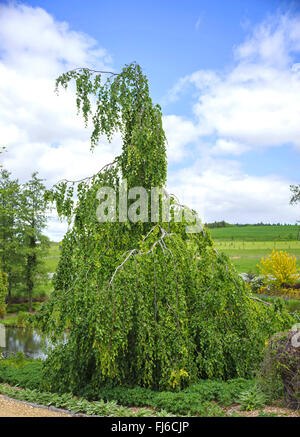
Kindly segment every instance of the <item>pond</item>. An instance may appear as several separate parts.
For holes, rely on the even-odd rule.
[[[40,359],[44,360],[47,356],[46,350],[50,345],[49,340],[34,330],[11,327],[0,324],[0,353],[4,353],[4,355],[17,352],[22,352],[26,356],[33,359]]]

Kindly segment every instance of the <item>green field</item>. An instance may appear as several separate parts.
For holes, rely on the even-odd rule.
[[[254,273],[258,273],[257,266],[260,262],[261,258],[269,255],[273,249],[278,250],[283,250],[292,255],[295,255],[300,265],[300,241],[251,241],[253,242],[245,241],[235,241],[231,242],[227,241],[215,240],[215,245],[216,249],[223,252],[228,255],[235,266],[240,273],[246,273],[250,270]]]
[[[216,249],[223,252],[228,255],[235,266],[240,273],[246,273],[251,270],[254,273],[258,273],[257,264],[259,264],[262,257],[266,257],[271,253],[273,249],[286,251],[297,258],[300,265],[300,241],[298,238],[299,226],[295,225],[288,225],[256,226],[252,225],[242,226],[236,226],[232,225],[227,227],[210,229],[211,235],[214,241]]]
[[[237,226],[231,225],[231,226],[220,228],[214,228],[210,229],[213,240],[234,241],[294,241],[298,240],[299,226],[297,225],[288,225],[256,226],[252,225],[242,226]]]

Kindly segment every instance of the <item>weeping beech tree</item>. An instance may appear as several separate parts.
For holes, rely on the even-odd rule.
[[[121,214],[119,207],[122,196],[120,188],[125,179],[128,188],[142,186],[150,193],[151,187],[164,188],[167,174],[166,140],[162,125],[161,107],[153,104],[149,94],[148,81],[138,65],[134,63],[125,67],[120,74],[79,69],[65,73],[58,78],[56,85],[66,88],[71,81],[76,84],[77,108],[83,115],[86,125],[92,121],[91,149],[96,146],[100,137],[104,135],[110,140],[115,132],[121,133],[123,144],[121,155],[94,175],[79,181],[60,181],[47,193],[48,199],[55,202],[60,217],[67,217],[71,225],[63,240],[60,260],[54,279],[54,290],[49,301],[45,304],[37,317],[37,323],[50,335],[56,347],[50,353],[44,365],[45,387],[49,389],[80,391],[87,383],[97,387],[107,383],[138,385],[159,389],[182,387],[201,378],[230,378],[249,375],[260,359],[265,340],[274,332],[292,326],[290,316],[256,301],[226,256],[215,250],[208,230],[202,228],[196,233],[187,233],[185,213],[181,221],[175,220],[176,211],[187,210],[171,195],[169,219],[164,221],[161,203],[159,218],[154,222],[151,216],[149,203],[148,219],[131,221],[127,218],[113,222],[98,222],[96,212],[99,203],[97,192],[102,186],[114,188],[116,194],[117,216]],[[67,328],[68,342],[62,341]]]

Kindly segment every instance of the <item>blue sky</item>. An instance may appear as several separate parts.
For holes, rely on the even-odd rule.
[[[225,220],[232,222],[293,222],[300,217],[299,208],[289,206],[289,184],[299,182],[300,146],[300,2],[268,0],[154,1],[148,2],[130,1],[40,1],[0,2],[0,130],[8,151],[4,157],[4,165],[23,182],[35,169],[51,184],[62,177],[76,178],[91,174],[120,150],[119,137],[109,146],[104,139],[92,157],[89,151],[88,142],[89,132],[84,129],[76,115],[72,92],[58,98],[53,95],[53,81],[64,69],[82,66],[105,67],[119,71],[126,62],[137,61],[148,76],[153,100],[162,106],[168,143],[169,172],[168,188],[200,213],[204,221]],[[64,227],[53,222],[48,235],[59,240]]]
[[[167,90],[180,78],[200,69],[222,69],[228,67],[233,61],[232,48],[242,42],[248,31],[268,16],[287,10],[300,10],[299,2],[288,2],[272,0],[208,0],[204,1],[154,0],[142,2],[137,0],[117,0],[112,3],[101,0],[40,0],[23,2],[29,5],[43,8],[58,20],[68,22],[73,29],[81,31],[94,37],[101,45],[109,50],[116,70],[121,69],[124,64],[133,61],[139,62],[151,81],[153,100],[161,102]],[[169,105],[165,110],[182,113],[182,105]]]

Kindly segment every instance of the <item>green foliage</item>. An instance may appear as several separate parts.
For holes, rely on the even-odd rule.
[[[99,391],[91,384],[87,386],[82,386],[80,391],[76,394],[85,399],[111,403],[117,403],[129,407],[145,407],[155,409],[158,416],[167,411],[171,414],[180,415],[198,415],[203,416],[223,414],[220,406],[227,406],[238,401],[241,393],[252,388],[256,384],[256,380],[247,380],[242,378],[226,381],[216,380],[201,380],[182,391],[178,393],[167,391],[160,392],[140,387],[129,388],[125,387],[102,387]],[[0,361],[0,382],[5,382],[11,385],[38,390],[40,391],[45,390],[44,380],[42,376],[42,363],[37,361],[25,361],[21,367],[14,366],[13,361],[16,359],[13,357],[8,360],[4,360]],[[61,392],[60,394],[55,394],[57,399],[69,398],[70,394]],[[64,407],[63,403],[60,405],[56,404],[56,406]],[[213,406],[216,401],[217,405]]]
[[[197,383],[182,391],[176,393],[168,391],[159,392],[144,388],[138,387],[131,388],[119,387],[102,387],[98,393],[91,385],[82,389],[81,395],[89,399],[97,399],[101,398],[109,401],[114,400],[124,405],[131,406],[150,406],[154,408],[162,408],[177,415],[198,415],[203,416],[212,415],[213,402],[217,402],[218,415],[222,415],[220,405],[229,405],[237,402],[242,391],[248,389],[254,385],[256,381],[241,378],[225,382],[216,380],[201,380]]]
[[[13,368],[18,368],[16,369],[23,368],[25,364],[25,357],[23,353],[22,352],[18,352],[14,354],[11,354],[9,358],[6,362],[7,365]]]
[[[5,300],[7,296],[8,291],[7,282],[7,277],[6,273],[2,272],[0,272],[0,318],[3,318],[6,314],[6,305]]]
[[[264,406],[268,400],[265,394],[261,390],[258,385],[253,386],[247,390],[242,392],[240,395],[238,400],[244,410],[248,411],[252,411],[253,410],[258,409]]]
[[[111,410],[111,405],[120,404],[129,407],[139,407],[138,415],[149,415],[149,408],[159,416],[172,415],[223,416],[224,412],[221,407],[239,403],[247,410],[261,408],[268,400],[282,398],[282,385],[279,380],[275,385],[266,384],[264,379],[250,379],[237,378],[228,381],[214,380],[201,380],[185,389],[179,392],[165,391],[160,392],[140,387],[129,388],[125,387],[101,387],[99,391],[93,384],[82,386],[80,391],[75,393],[81,399],[79,404],[74,403],[76,411],[80,411],[89,414],[98,414],[93,406],[100,402],[103,407],[107,406],[106,414],[114,414],[115,409]],[[41,395],[46,397],[39,398],[39,393],[44,393],[45,387],[42,375],[42,363],[38,361],[19,360],[20,365],[16,356],[11,356],[9,360],[0,360],[0,382],[28,389],[34,390],[35,397],[31,397],[31,401],[48,405],[50,400],[57,407],[67,408],[65,402],[70,401],[75,402],[72,394],[63,392]],[[89,404],[89,408],[77,410],[77,406]],[[116,414],[124,410],[116,410]],[[69,409],[74,410],[69,403]],[[83,404],[80,403],[83,398]]]
[[[20,312],[26,312],[29,310],[29,306],[27,302],[25,303],[12,303],[7,305],[7,314],[17,314]],[[40,302],[33,302],[32,305],[32,310],[34,311],[38,311],[42,303]]]
[[[16,322],[17,317],[6,317],[6,318],[1,320],[1,324],[7,326],[11,326],[13,327],[17,326],[17,320]]]
[[[261,275],[257,275],[259,276],[255,276],[250,282],[249,280],[249,284],[253,292],[258,293],[260,288],[262,287],[264,281],[264,277]]]
[[[30,315],[26,312],[20,311],[17,316],[17,325],[21,327],[24,327],[26,323],[29,319]]]
[[[86,123],[91,115],[94,128],[91,141],[93,147],[103,133],[110,139],[115,130],[120,130],[123,140],[122,154],[97,174],[78,183],[62,181],[46,194],[48,200],[55,201],[59,215],[68,219],[72,226],[63,239],[60,260],[53,282],[54,290],[49,301],[42,307],[35,321],[58,345],[49,355],[43,369],[44,390],[77,392],[83,386],[90,384],[97,389],[108,383],[148,387],[161,390],[168,390],[194,383],[201,378],[229,378],[249,376],[261,358],[264,342],[273,332],[291,324],[291,319],[286,313],[280,314],[252,300],[248,287],[238,275],[228,258],[214,249],[208,229],[194,234],[186,232],[187,220],[184,213],[181,222],[175,221],[175,210],[184,210],[171,195],[170,222],[164,222],[161,214],[157,223],[150,220],[136,222],[124,221],[99,223],[96,218],[98,189],[104,186],[112,187],[120,200],[119,186],[126,178],[128,187],[142,186],[150,192],[151,187],[163,187],[166,180],[166,160],[165,135],[162,128],[160,107],[152,105],[146,78],[137,64],[131,64],[123,69],[122,74],[111,76],[104,84],[99,74],[94,77],[88,69],[66,73],[58,79],[57,84],[66,87],[70,80],[75,80],[77,92],[77,108],[82,111]],[[96,97],[96,112],[92,114],[89,96]],[[67,328],[68,343],[60,343]]]
[[[8,298],[11,298],[12,290],[20,285],[22,273],[22,266],[24,262],[24,258],[22,254],[21,231],[21,224],[19,218],[20,206],[19,202],[20,198],[20,186],[17,180],[11,179],[11,174],[7,171],[3,169],[0,172],[0,270],[4,271],[7,275]]]
[[[27,183],[20,185],[18,181],[11,179],[11,174],[7,171],[2,169],[0,172],[0,269],[7,273],[8,283],[8,301],[10,302],[13,297],[24,295],[29,298],[29,306],[31,303],[34,289],[38,286],[41,281],[46,282],[46,278],[47,273],[43,267],[43,259],[46,254],[46,250],[49,244],[48,238],[43,235],[42,232],[46,225],[46,210],[47,204],[44,198],[45,187],[35,172]]]
[[[292,194],[290,201],[291,204],[294,204],[299,202],[300,200],[300,184],[296,185],[290,185],[290,189]]]
[[[110,140],[115,132],[119,131],[122,135],[123,142],[122,155],[116,159],[120,165],[123,178],[127,179],[129,186],[142,186],[146,188],[161,186],[166,180],[167,165],[166,160],[165,135],[162,126],[162,117],[160,105],[153,105],[149,92],[148,80],[143,74],[139,65],[135,64],[125,65],[122,73],[115,75],[110,75],[104,82],[102,74],[95,74],[87,69],[74,70],[60,76],[56,82],[57,90],[59,86],[66,88],[71,80],[75,81],[77,96],[76,101],[78,112],[82,112],[86,125],[90,118],[94,127],[91,137],[91,148],[95,147],[101,135],[105,135]],[[96,106],[93,114],[89,95],[96,98]]]
[[[41,267],[43,264],[43,257],[46,251],[49,247],[49,239],[41,233],[46,226],[47,220],[46,212],[47,206],[47,202],[44,197],[45,189],[41,179],[37,177],[37,172],[34,172],[30,180],[23,185],[20,198],[20,218],[22,222],[22,246],[24,250],[25,261],[24,272],[26,287],[29,303],[29,311],[32,311],[32,302],[34,285],[42,276],[48,274]]]
[[[41,384],[42,379],[42,375],[41,371],[42,367],[42,363],[38,361],[29,361],[25,360],[20,356],[11,355],[9,359],[4,360],[0,360],[0,382],[7,383],[11,385],[18,386],[31,389],[39,389]]]
[[[137,413],[127,408],[118,405],[114,402],[105,402],[101,400],[92,403],[82,398],[76,398],[70,393],[66,393],[62,395],[46,392],[41,392],[35,389],[27,389],[19,390],[13,387],[10,387],[4,384],[0,384],[0,393],[15,399],[34,403],[46,406],[52,406],[65,409],[74,413],[83,413],[88,415],[122,417],[136,417],[155,416],[162,417],[171,415],[163,411],[153,412],[146,409],[140,409]]]

